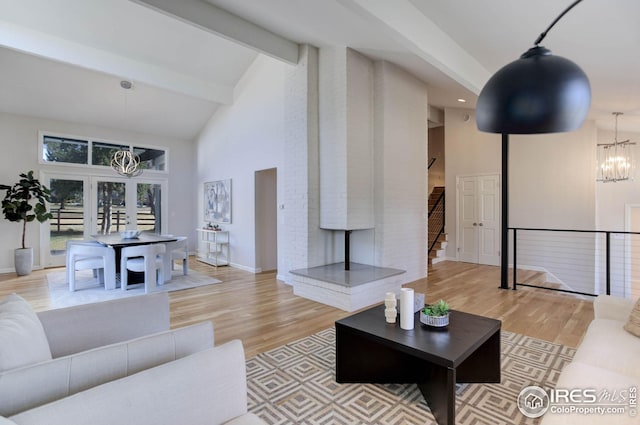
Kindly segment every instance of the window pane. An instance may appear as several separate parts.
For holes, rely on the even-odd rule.
[[[137,183],[137,202],[136,225],[138,230],[151,232],[160,233],[161,215],[161,184],[155,184]]]
[[[117,182],[98,182],[97,188],[98,190],[97,195],[98,219],[95,230],[99,234],[108,234],[120,232],[125,230],[127,220],[125,200],[125,192],[126,184]]]
[[[66,241],[72,239],[83,239],[85,218],[84,216],[83,193],[83,180],[50,179],[51,201],[50,210],[53,215],[52,219],[48,221],[50,228],[50,255],[60,255],[65,253],[66,247]]]
[[[48,162],[56,162],[80,164],[88,164],[88,141],[63,138],[44,136],[43,141],[43,146],[42,159]]]
[[[166,156],[166,152],[163,150],[159,150],[147,148],[134,147],[134,151],[140,158],[140,166],[142,169],[157,170],[165,170]]]
[[[109,166],[115,152],[121,150],[129,150],[129,146],[125,146],[105,143],[101,142],[92,142],[92,165],[104,165]]]

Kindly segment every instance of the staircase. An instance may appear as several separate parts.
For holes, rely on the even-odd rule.
[[[444,231],[444,220],[445,216],[444,203],[445,187],[434,187],[434,188],[428,199],[428,209],[429,213],[428,224],[428,264],[432,265],[444,260],[444,256],[448,238]]]
[[[442,234],[438,239],[435,244],[433,249],[429,251],[428,256],[428,265],[432,265],[445,260],[445,250],[448,243],[448,238],[447,234]]]

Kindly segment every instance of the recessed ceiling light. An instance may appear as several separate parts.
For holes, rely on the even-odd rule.
[[[463,103],[467,102],[466,101],[466,100],[462,98],[458,98],[457,101]]]

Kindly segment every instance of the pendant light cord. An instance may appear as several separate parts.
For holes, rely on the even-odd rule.
[[[547,34],[558,21],[575,6],[583,0],[577,0],[573,3],[562,12],[549,26],[545,31],[541,33],[533,45],[538,46],[546,36]]]

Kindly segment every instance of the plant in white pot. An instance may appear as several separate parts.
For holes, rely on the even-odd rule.
[[[42,185],[38,179],[34,178],[32,170],[28,172],[20,174],[21,179],[12,186],[4,185],[0,185],[0,190],[6,190],[4,199],[2,201],[2,211],[6,219],[13,222],[22,222],[23,224],[21,248],[15,249],[15,267],[18,275],[27,275],[32,272],[33,264],[33,248],[27,248],[25,243],[26,235],[26,227],[27,223],[36,220],[42,223],[53,217],[47,210],[47,206],[46,202],[50,201],[50,191],[46,186]]]
[[[449,317],[450,307],[448,303],[441,299],[436,303],[425,306],[420,312],[420,321],[426,325],[429,326],[438,328],[445,327],[449,324]]]

